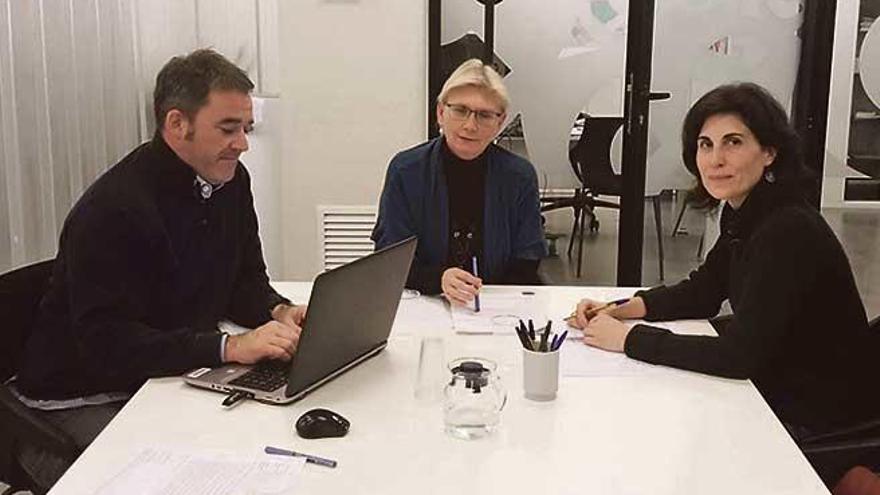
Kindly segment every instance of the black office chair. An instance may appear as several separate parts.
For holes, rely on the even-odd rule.
[[[841,430],[806,436],[796,440],[805,455],[823,479],[830,479],[841,475],[856,464],[863,465],[875,472],[880,471],[880,417],[858,425],[852,426]],[[872,332],[880,332],[880,316],[868,323]],[[866,394],[877,394],[874,389],[862,391]]]
[[[622,188],[622,177],[614,172],[611,160],[611,145],[617,131],[625,121],[621,117],[591,117],[581,113],[578,118],[584,118],[584,128],[578,141],[569,151],[569,160],[573,171],[581,184],[570,197],[542,197],[542,212],[563,208],[572,208],[574,216],[571,236],[568,248],[568,257],[571,253],[576,237],[578,241],[577,277],[581,277],[583,244],[585,227],[588,218],[590,232],[598,232],[599,224],[593,209],[600,207],[619,209],[619,203],[612,201],[600,199],[599,196],[620,196]],[[660,280],[664,279],[664,270],[660,202],[659,195],[651,196],[657,232]]]
[[[880,471],[880,418],[835,431],[825,432],[817,434],[797,435],[792,432],[795,440],[799,447],[823,480],[829,483],[833,483],[848,470],[857,465],[865,466],[875,472]],[[723,315],[708,320],[719,335],[723,334],[732,320],[732,315]],[[880,316],[868,324],[873,332],[880,332]],[[876,390],[864,390],[865,394],[877,394]]]
[[[38,312],[40,302],[48,287],[52,272],[54,259],[34,264],[0,275],[0,320],[3,326],[2,336],[3,344],[0,348],[0,415],[0,479],[11,485],[12,490],[29,490],[35,493],[45,493],[45,487],[38,487],[17,462],[18,447],[24,444],[33,445],[72,462],[79,456],[80,450],[70,436],[52,424],[44,420],[23,404],[10,391],[5,383],[17,373],[24,347]]]

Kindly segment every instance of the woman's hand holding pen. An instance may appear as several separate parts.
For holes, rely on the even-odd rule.
[[[450,302],[454,304],[465,305],[470,303],[478,293],[482,285],[482,280],[468,272],[459,268],[449,268],[443,272],[441,279],[441,288],[443,293]]]
[[[634,297],[629,299],[626,303],[619,305],[599,302],[588,299],[584,299],[579,302],[572,318],[566,320],[572,326],[579,329],[584,329],[597,315],[604,314],[619,319],[634,319],[643,318],[646,314],[646,309],[644,301],[641,297]]]

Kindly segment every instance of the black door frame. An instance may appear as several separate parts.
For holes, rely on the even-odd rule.
[[[818,180],[813,185],[812,190],[806,192],[808,198],[816,207],[820,207],[828,122],[828,112],[836,15],[837,0],[806,0],[804,4],[803,22],[799,32],[801,41],[800,57],[791,111],[791,120],[801,139],[803,155],[806,166],[810,169]]]
[[[442,14],[441,0],[429,0],[428,5],[428,88],[427,111],[427,138],[432,139],[439,136],[436,114],[436,101],[443,83],[440,79],[440,72],[441,68],[440,59]]]
[[[654,11],[654,0],[629,0],[628,6],[626,58],[625,69],[623,154],[622,161],[622,183],[618,243],[617,286],[640,286],[642,277],[642,258],[644,234],[644,207],[649,117],[649,102],[651,98],[651,82],[653,47]]]
[[[442,20],[442,0],[428,0],[428,71],[427,134],[430,139],[437,137],[439,133],[436,117],[436,100],[444,81],[440,81],[440,59]],[[476,0],[484,5],[484,50],[481,58],[485,64],[492,64],[494,57],[495,5],[503,0]]]

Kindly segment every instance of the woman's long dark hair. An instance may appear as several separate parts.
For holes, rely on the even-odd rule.
[[[764,88],[754,83],[744,82],[719,86],[702,96],[689,110],[684,120],[681,137],[682,141],[682,159],[687,169],[697,180],[697,184],[690,192],[688,199],[691,204],[699,208],[715,207],[719,201],[711,196],[702,184],[696,160],[697,139],[705,122],[709,117],[719,114],[736,114],[755,136],[761,146],[776,149],[776,158],[767,170],[772,171],[776,186],[804,198],[810,188],[811,177],[804,165],[799,136],[792,126],[782,105]]]

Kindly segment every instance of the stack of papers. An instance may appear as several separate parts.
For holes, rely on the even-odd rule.
[[[216,495],[292,493],[306,459],[301,457],[281,457],[262,454],[247,456],[218,452],[203,452],[157,448],[148,448],[141,451],[128,465],[97,492],[100,495],[156,494],[171,495]]]

